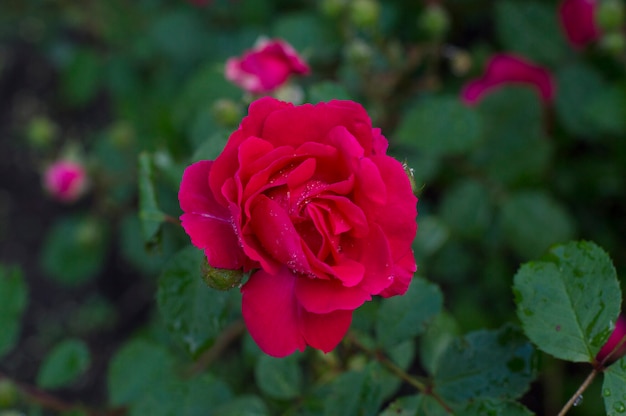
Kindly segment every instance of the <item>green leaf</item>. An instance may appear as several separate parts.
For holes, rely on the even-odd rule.
[[[143,152],[138,157],[139,169],[139,217],[141,221],[142,229],[144,240],[147,244],[154,244],[159,241],[160,237],[161,226],[165,219],[165,215],[158,207],[153,178],[154,171],[152,158],[150,154]]]
[[[161,17],[152,20],[152,25],[149,29],[149,34],[152,41],[159,49],[163,53],[169,58],[171,62],[178,62],[187,63],[195,61],[208,54],[210,55],[211,39],[203,21],[197,13],[184,11],[180,10],[163,14]]]
[[[479,400],[471,403],[460,413],[464,416],[483,416],[487,415],[492,416],[531,416],[534,414],[521,404],[512,401],[492,400]]]
[[[101,82],[102,68],[100,56],[90,49],[84,48],[76,51],[73,56],[67,67],[64,68],[61,77],[61,85],[63,95],[70,105],[77,106],[83,105],[94,98]]]
[[[413,244],[416,258],[424,258],[433,254],[443,247],[450,237],[450,231],[448,226],[438,218],[431,215],[419,220],[419,230]]]
[[[131,404],[130,416],[211,416],[219,413],[215,409],[219,406],[231,402],[233,394],[227,384],[209,374],[204,374],[194,378],[182,380],[178,379],[173,374],[165,380],[158,382],[148,388],[146,393],[136,402]]]
[[[464,403],[471,399],[505,398],[516,399],[526,392],[535,375],[534,362],[534,349],[526,340],[521,331],[511,326],[506,326],[498,330],[484,330],[473,332],[463,337],[456,339],[439,358],[434,376],[434,390],[448,403]]]
[[[226,404],[216,408],[212,416],[238,416],[242,415],[251,416],[266,416],[270,414],[268,408],[262,400],[256,396],[250,395],[237,397]]]
[[[381,416],[413,416],[417,415],[420,398],[420,395],[414,395],[412,396],[405,396],[395,400],[379,415]]]
[[[20,269],[16,267],[7,267],[0,264],[0,329],[0,358],[13,348],[18,339],[21,325],[21,319],[27,305],[28,294],[27,287]]]
[[[327,387],[324,397],[324,415],[363,416],[376,415],[382,402],[382,396],[381,385],[372,379],[372,375],[376,373],[378,363],[373,363],[361,371],[348,371],[343,373],[334,380]]]
[[[265,355],[261,355],[258,360],[255,367],[255,377],[257,385],[263,393],[272,398],[285,400],[297,398],[302,393],[302,372],[296,355],[292,355],[286,358],[279,359]]]
[[[376,328],[377,340],[383,348],[390,348],[414,337],[422,333],[428,324],[440,311],[442,307],[443,300],[440,288],[420,277],[414,277],[405,295],[388,298],[383,300],[377,314]]]
[[[606,87],[599,91],[592,98],[588,105],[583,106],[586,113],[582,116],[590,121],[600,132],[614,135],[623,134],[626,130],[626,97],[624,85],[611,85],[610,87]]]
[[[500,223],[506,240],[519,255],[528,259],[538,257],[544,254],[549,247],[557,243],[561,243],[571,239],[574,235],[574,222],[568,212],[556,201],[549,195],[541,191],[521,191],[510,196],[502,205]]]
[[[459,182],[445,194],[441,206],[440,214],[442,218],[449,226],[452,231],[460,236],[470,238],[482,237],[488,226],[493,215],[488,192],[484,185],[477,181],[471,180],[465,180]]]
[[[573,242],[554,247],[543,260],[524,264],[516,274],[514,280],[514,291],[518,316],[528,337],[540,349],[560,359],[578,362],[592,362],[611,332],[611,324],[619,314],[621,302],[621,291],[611,259],[601,248],[590,242]]]
[[[602,394],[607,415],[611,415],[622,414],[626,412],[626,358],[622,358],[622,359],[614,363],[604,371],[604,377],[602,389]]]
[[[543,4],[539,2],[526,0],[501,0],[496,3],[494,20],[496,24],[497,35],[506,50],[517,52],[537,62],[551,64],[556,64],[562,61],[567,55],[569,51],[568,45],[564,42],[564,38],[556,21],[556,11],[553,5]]]
[[[95,277],[101,270],[105,258],[108,240],[108,232],[99,219],[81,216],[63,218],[55,222],[45,238],[41,259],[43,268],[52,278],[61,283],[70,286],[78,285]]]
[[[549,164],[552,147],[544,132],[541,102],[534,91],[520,86],[506,86],[490,93],[480,102],[478,109],[483,125],[484,143],[471,154],[471,160],[476,168],[487,173],[495,183],[518,184],[530,181],[537,182],[542,180]]]
[[[177,254],[166,266],[159,280],[157,298],[159,309],[169,331],[184,345],[188,352],[195,356],[211,345],[230,320],[233,314],[238,313],[239,292],[235,290],[227,291],[217,291],[206,286],[202,278],[202,267],[206,260],[203,253],[195,247],[188,247]]]
[[[89,349],[83,341],[76,339],[68,339],[55,346],[45,359],[39,370],[37,377],[37,384],[43,388],[50,389],[62,387],[66,386],[74,381],[87,370],[90,364],[90,356]]]
[[[481,120],[474,110],[462,104],[457,97],[443,96],[424,100],[408,110],[403,116],[397,129],[395,137],[399,143],[412,146],[414,148],[432,155],[454,154],[463,153],[476,147],[480,143],[482,129]]]
[[[109,366],[107,383],[110,403],[115,406],[125,405],[139,400],[154,383],[168,378],[172,372],[171,368],[174,363],[174,359],[164,347],[141,340],[131,340],[122,347],[113,357]]]
[[[432,374],[437,372],[436,364],[440,361],[442,354],[446,351],[448,347],[456,338],[459,333],[459,326],[449,313],[444,312],[436,316],[433,322],[431,323],[422,337],[420,344],[420,356],[422,364],[427,371]]]
[[[323,20],[319,14],[306,12],[281,14],[275,19],[272,32],[273,37],[281,38],[286,40],[302,55],[307,57],[310,62],[320,58],[325,58],[332,55],[335,50],[338,46],[338,41],[339,37],[335,36],[334,29],[330,22]]]
[[[559,87],[557,93],[555,105],[557,114],[566,129],[572,134],[584,138],[592,138],[597,132],[597,115],[587,107],[596,100],[595,105],[602,104],[597,102],[599,95],[606,94],[608,87],[598,72],[592,68],[579,64],[563,67],[556,74],[557,82]],[[593,116],[596,116],[596,123],[594,123]]]

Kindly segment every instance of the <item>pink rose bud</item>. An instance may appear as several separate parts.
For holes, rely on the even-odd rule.
[[[581,48],[598,39],[600,35],[600,31],[596,25],[595,17],[596,9],[596,0],[565,0],[561,2],[558,10],[560,22],[565,35],[570,44],[576,48]]]
[[[226,78],[248,92],[255,94],[260,94],[272,91],[283,85],[292,74],[308,74],[310,69],[306,62],[300,57],[293,47],[283,40],[260,39],[252,50],[248,50],[240,57],[229,58],[226,63],[225,70]]]
[[[72,202],[78,199],[86,191],[87,185],[87,176],[84,167],[79,163],[67,160],[61,160],[54,163],[47,168],[44,174],[44,188],[56,199],[63,202]]]
[[[478,103],[486,93],[498,87],[506,85],[527,85],[535,88],[544,102],[548,103],[553,99],[555,92],[555,86],[551,74],[544,68],[536,65],[521,57],[509,54],[497,54],[492,57],[488,63],[484,75],[480,78],[471,81],[464,86],[461,94],[464,102],[469,105],[474,105]]]
[[[597,354],[596,356],[596,360],[605,367],[618,360],[626,354],[626,317],[622,315],[618,318],[613,331],[608,340]]]
[[[352,101],[333,100],[327,103],[296,105],[265,97],[253,102],[237,130],[231,134],[222,153],[214,160],[198,161],[185,169],[178,196],[182,211],[181,224],[195,246],[204,251],[208,263],[212,268],[251,272],[248,280],[241,286],[243,318],[251,336],[265,353],[279,358],[309,346],[327,352],[333,350],[343,338],[351,323],[353,311],[377,295],[387,297],[405,294],[417,268],[411,246],[416,234],[417,201],[403,164],[386,154],[388,143],[362,106]],[[219,274],[219,286],[239,285]]]

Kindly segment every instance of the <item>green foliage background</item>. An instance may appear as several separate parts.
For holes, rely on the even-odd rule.
[[[216,0],[201,9],[181,0],[93,0],[85,1],[27,0],[0,3],[0,150],[9,156],[0,161],[0,393],[0,409],[15,409],[30,415],[84,415],[98,407],[134,415],[422,415],[554,415],[583,380],[621,308],[621,281],[626,265],[626,50],[602,39],[582,50],[569,46],[559,26],[556,0],[451,0],[442,2],[445,20],[427,16],[427,2],[396,0]],[[356,312],[351,333],[336,351],[325,355],[311,350],[280,360],[262,355],[241,326],[239,291],[219,292],[206,287],[201,279],[202,253],[192,248],[185,233],[168,219],[180,215],[176,193],[184,167],[196,160],[215,158],[245,112],[250,98],[224,79],[223,62],[249,48],[260,35],[285,38],[312,66],[311,76],[291,79],[308,103],[337,98],[360,101],[390,142],[390,153],[412,166],[419,191],[419,230],[414,245],[419,271],[407,296],[370,302]],[[530,87],[511,85],[492,91],[474,108],[459,99],[463,84],[481,74],[490,55],[500,52],[516,52],[551,70],[557,84],[555,101],[544,104]],[[51,202],[39,187],[42,167],[63,153],[80,154],[92,179],[89,195],[71,207]],[[604,380],[591,386],[572,416],[624,411],[625,360],[607,369]],[[398,377],[392,368],[415,376],[418,386]],[[60,396],[61,405],[46,403],[43,391]],[[34,392],[15,382],[43,389]]]

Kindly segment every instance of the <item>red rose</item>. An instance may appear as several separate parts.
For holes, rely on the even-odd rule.
[[[626,317],[622,315],[617,320],[613,331],[607,341],[596,355],[596,359],[601,365],[605,367],[618,360],[626,354]]]
[[[73,161],[65,160],[58,160],[47,168],[44,174],[43,182],[44,187],[49,194],[60,201],[65,202],[73,202],[83,195],[87,188],[87,175],[82,164]]]
[[[559,19],[563,30],[567,39],[571,45],[577,48],[581,48],[590,43],[596,40],[600,37],[600,31],[597,26],[595,20],[596,2],[593,0],[563,0],[559,7]]]
[[[536,65],[521,57],[509,54],[497,54],[490,58],[484,74],[481,78],[471,81],[465,85],[461,94],[464,102],[469,105],[475,105],[488,92],[500,86],[513,84],[528,85],[536,89],[544,102],[548,103],[553,99],[555,92],[554,82],[549,71],[541,67]]]
[[[387,142],[359,104],[349,101],[335,101],[297,106],[266,97],[252,103],[239,129],[231,135],[221,155],[214,161],[200,161],[188,167],[184,173],[179,193],[182,224],[195,246],[203,249],[211,266],[220,268],[252,270],[250,278],[242,287],[242,314],[250,333],[262,350],[273,356],[285,356],[308,345],[328,352],[338,344],[348,329],[353,311],[374,295],[391,296],[405,293],[416,268],[411,246],[416,232],[417,201],[401,163],[386,154]]]
[[[281,40],[260,39],[256,44],[253,49],[245,52],[241,58],[235,57],[226,60],[225,73],[226,78],[248,92],[256,94],[269,92],[283,85],[291,74],[306,74],[310,71],[307,63],[298,55],[291,45]]]

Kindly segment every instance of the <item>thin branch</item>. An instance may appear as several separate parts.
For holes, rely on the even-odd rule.
[[[557,416],[564,416],[571,408],[574,404],[579,398],[586,390],[598,374],[600,372],[594,368],[585,380],[560,411]]]
[[[74,410],[80,411],[90,416],[124,416],[127,412],[126,408],[100,409],[91,408],[79,403],[68,402],[36,387],[23,383],[18,382],[5,375],[0,372],[0,380],[5,380],[11,383],[29,400],[44,408],[57,412],[68,412]]]
[[[386,356],[380,351],[370,349],[360,342],[354,334],[349,333],[348,337],[353,344],[369,355],[374,358],[384,366],[392,373],[405,382],[414,387],[423,394],[430,396],[437,401],[442,408],[448,413],[452,414],[453,413],[452,409],[448,406],[440,396],[436,394],[428,384],[410,375]]]
[[[194,375],[200,373],[210,365],[214,361],[238,338],[245,333],[245,325],[242,320],[238,320],[229,325],[218,337],[212,347],[202,354],[199,358],[188,371],[188,375]]]

